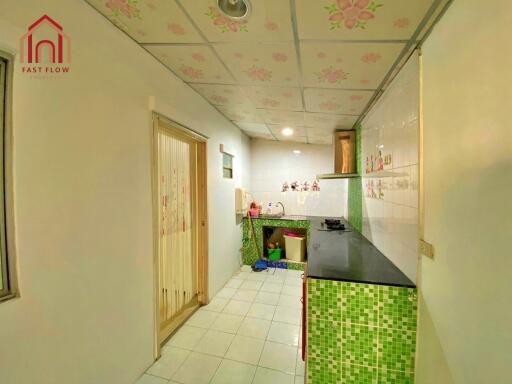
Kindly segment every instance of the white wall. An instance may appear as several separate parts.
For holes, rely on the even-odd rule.
[[[282,185],[285,181],[289,183],[296,181],[300,183],[307,181],[311,184],[315,181],[317,174],[332,173],[334,166],[333,147],[328,145],[311,145],[281,141],[281,142],[257,139],[251,139],[251,186],[250,191],[256,201],[263,204],[264,210],[270,200],[274,204],[280,201],[284,203],[286,214],[297,215],[344,217],[347,191],[347,180],[320,180],[321,191],[316,193],[294,192],[281,193]],[[301,150],[299,155],[294,154],[292,150]],[[277,211],[281,212],[281,207],[277,207]]]
[[[62,23],[73,44],[72,71],[66,79],[32,79],[20,73],[20,65],[16,64],[14,84],[15,188],[16,230],[21,298],[0,304],[0,380],[2,384],[90,383],[131,384],[153,361],[153,291],[150,151],[151,105],[163,114],[211,137],[209,147],[210,293],[214,294],[237,268],[241,235],[235,221],[233,188],[243,182],[242,172],[247,172],[249,143],[237,128],[83,1],[45,0],[1,0],[0,5],[0,49],[17,52],[20,37],[31,23],[46,13]],[[220,142],[235,154],[236,180],[222,179]]]
[[[420,282],[422,297],[420,312],[417,383],[503,384],[512,382],[512,308],[511,304],[512,282],[512,262],[510,242],[512,235],[512,135],[510,107],[512,98],[512,46],[510,42],[512,3],[507,0],[489,2],[468,0],[454,2],[423,46],[424,151],[425,199],[425,239],[434,245],[434,259],[422,258]]]
[[[417,268],[418,220],[418,152],[419,72],[418,55],[414,54],[400,72],[364,120],[362,124],[362,169],[365,176],[362,180],[363,190],[363,234],[383,253],[413,281],[416,281]],[[377,166],[371,173],[371,166],[366,164],[367,158],[370,164],[371,159],[377,157],[380,149],[382,156],[391,156],[391,162],[384,166],[384,171],[377,171]]]

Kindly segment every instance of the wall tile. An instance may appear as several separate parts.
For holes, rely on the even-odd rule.
[[[412,250],[417,248],[418,192],[418,121],[419,67],[417,55],[413,55],[372,109],[362,123],[362,143],[363,191],[364,219],[363,234],[373,242],[375,246],[400,268],[414,282],[416,278],[417,255]],[[380,164],[378,156],[382,156],[383,170],[378,170]],[[374,167],[371,171],[372,158]],[[385,161],[389,156],[391,161]]]
[[[341,331],[342,346],[341,347],[342,360],[344,363],[371,366],[375,367],[377,364],[378,340],[378,330],[377,328],[364,325],[344,324],[343,323]]]
[[[375,384],[377,379],[378,372],[376,368],[347,364],[342,364],[341,371],[341,383],[346,384]]]
[[[308,279],[308,305],[307,326],[308,333],[307,376],[309,384],[323,384],[327,383],[348,384],[412,383],[414,375],[414,364],[416,337],[417,295],[416,289],[315,279]]]
[[[379,328],[378,332],[379,344],[378,350],[379,350],[378,362],[379,368],[384,369],[402,371],[406,372],[414,370],[415,353],[416,343],[416,331],[406,331],[393,329]]]
[[[378,294],[378,322],[381,327],[399,330],[416,330],[417,320],[417,302],[416,289],[412,289],[386,286],[380,286]]]

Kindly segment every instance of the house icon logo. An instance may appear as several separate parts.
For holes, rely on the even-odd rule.
[[[52,66],[50,67],[38,67],[40,72],[49,72],[50,68],[55,69],[60,68],[59,73],[65,67],[56,67],[53,65],[66,64],[71,62],[71,38],[65,34],[62,26],[53,19],[47,15],[44,15],[28,27],[28,32],[21,37],[20,42],[20,59],[21,63],[34,66],[42,64]],[[35,67],[24,67],[34,69]],[[34,72],[29,70],[24,72]]]

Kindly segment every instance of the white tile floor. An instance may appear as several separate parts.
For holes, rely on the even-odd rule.
[[[301,359],[301,271],[283,270],[272,270],[256,273],[252,272],[248,266],[244,266],[211,301],[209,305],[201,308],[181,327],[162,349],[162,356],[135,384],[300,384],[304,383],[305,366]]]

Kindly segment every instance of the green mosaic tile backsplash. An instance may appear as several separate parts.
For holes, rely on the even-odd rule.
[[[315,279],[308,279],[308,301],[307,332],[308,336],[307,359],[307,384],[412,384],[414,380],[414,361],[415,357],[417,298],[416,289]]]
[[[347,219],[353,228],[362,233],[362,179],[359,177],[355,178],[348,179],[348,208]],[[356,128],[356,156],[357,172],[360,176],[362,172],[361,152],[362,150],[361,127],[359,124]]]

